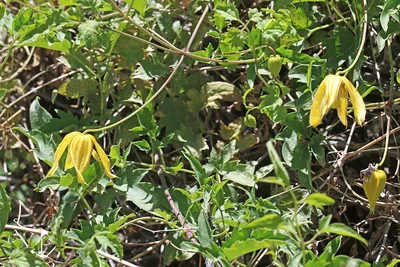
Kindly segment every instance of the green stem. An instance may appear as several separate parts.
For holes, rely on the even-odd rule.
[[[364,17],[363,24],[363,30],[362,37],[358,51],[355,58],[354,59],[350,66],[348,66],[345,70],[339,71],[335,74],[339,75],[343,75],[346,76],[349,71],[355,66],[363,51],[366,39],[367,27],[367,4],[366,0],[363,0]]]
[[[303,252],[302,257],[303,266],[305,266],[306,261],[305,256],[305,252],[306,248],[303,235],[302,236],[301,228],[299,224],[298,217],[298,211],[299,211],[297,199],[293,191],[294,190],[289,190],[290,194],[293,200],[294,206],[294,218],[296,230],[298,235],[299,241],[301,244],[301,251]]]
[[[377,166],[379,167],[383,165],[385,161],[387,155],[389,140],[390,124],[391,120],[391,116],[387,115],[387,124],[386,135],[385,144],[384,153],[380,162]]]
[[[79,189],[76,191],[80,198],[83,202],[86,207],[89,211],[93,219],[95,217],[95,213],[94,215],[93,211],[91,207],[85,198],[86,197],[82,194],[83,193],[79,191]]]
[[[389,37],[387,41],[388,49],[388,54],[390,69],[390,81],[389,102],[393,104],[393,100],[394,80],[394,65],[392,52],[391,45],[391,41]],[[378,162],[378,167],[381,167],[384,163],[386,159],[388,149],[389,141],[389,136],[391,120],[391,114],[390,116],[391,110],[389,109],[385,109],[385,111],[387,119],[386,138],[385,143],[384,153],[380,162],[379,164]]]

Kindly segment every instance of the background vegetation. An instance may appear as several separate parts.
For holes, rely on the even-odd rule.
[[[0,3],[0,164],[0,262],[5,266],[243,266],[396,266],[399,247],[399,148],[396,140],[399,127],[399,88],[396,77],[400,61],[399,22],[399,0],[339,0],[221,1],[83,0],[35,1],[19,0]],[[347,128],[340,124],[335,110],[331,111],[317,128],[309,127],[309,113],[313,95],[325,76],[352,65],[346,75],[357,87],[367,105],[367,116],[363,127],[356,125],[351,117]],[[78,183],[74,169],[63,171],[65,154],[54,177],[45,177],[53,161],[55,150],[66,133],[85,130],[95,136],[110,158],[115,180],[105,176],[102,164],[94,159],[84,172],[85,184]],[[370,164],[381,162],[389,180],[378,201],[375,213],[370,215],[359,172]],[[278,54],[282,60],[282,70],[268,68],[268,60]]]

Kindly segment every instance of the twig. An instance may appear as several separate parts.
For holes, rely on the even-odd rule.
[[[185,233],[186,237],[193,243],[198,245],[199,244],[195,237],[194,233],[187,225],[184,218],[181,213],[176,206],[170,194],[168,189],[165,189],[164,192],[167,198],[168,202],[172,209],[174,214],[177,218],[180,223],[185,230],[186,228]]]
[[[387,239],[388,233],[391,227],[392,221],[389,220],[387,223],[387,224],[384,231],[383,237],[382,244],[379,251],[377,258],[376,257],[375,262],[377,265],[381,257],[384,250],[386,241]]]
[[[35,47],[33,47],[29,54],[27,59],[19,69],[12,75],[6,79],[0,79],[0,83],[4,83],[10,81],[18,76],[25,68],[31,59],[34,53],[35,49]]]

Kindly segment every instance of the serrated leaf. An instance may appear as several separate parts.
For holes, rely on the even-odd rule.
[[[321,233],[331,233],[339,235],[351,237],[356,239],[363,243],[363,244],[368,245],[368,242],[359,234],[355,231],[349,227],[342,223],[334,223],[320,230]]]
[[[91,47],[94,39],[96,39],[99,33],[99,22],[94,20],[88,20],[81,23],[78,27],[78,35],[79,39],[86,43],[87,47]]]
[[[31,253],[29,248],[21,249],[23,248],[17,248],[12,250],[8,263],[9,264],[15,265],[19,267],[33,267],[31,266],[40,267],[45,267],[47,266],[44,261],[40,258],[36,257],[35,255]]]

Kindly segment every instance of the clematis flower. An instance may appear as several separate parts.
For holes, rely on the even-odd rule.
[[[324,115],[326,115],[331,108],[337,109],[338,116],[343,125],[347,126],[347,118],[348,100],[349,96],[353,106],[355,121],[361,126],[365,119],[366,110],[364,102],[361,96],[357,90],[353,85],[346,77],[338,75],[334,75],[327,75],[318,88],[313,102],[311,107],[310,120],[310,125],[314,127],[318,126],[321,122]]]
[[[111,173],[109,160],[105,152],[92,135],[78,132],[73,132],[68,134],[67,134],[57,148],[54,157],[54,162],[52,167],[48,172],[47,176],[52,176],[56,170],[58,166],[60,160],[65,150],[68,148],[67,156],[65,164],[65,170],[75,168],[77,174],[78,182],[81,183],[85,183],[82,173],[86,170],[90,162],[91,156],[93,156],[96,160],[100,160],[104,168],[106,175],[110,178],[115,178],[116,176]]]
[[[376,170],[371,173],[364,176],[363,181],[363,185],[364,191],[368,199],[370,207],[370,211],[373,215],[374,212],[376,203],[378,198],[380,194],[383,190],[385,186],[386,180],[386,176],[387,178],[385,171],[381,170]]]

